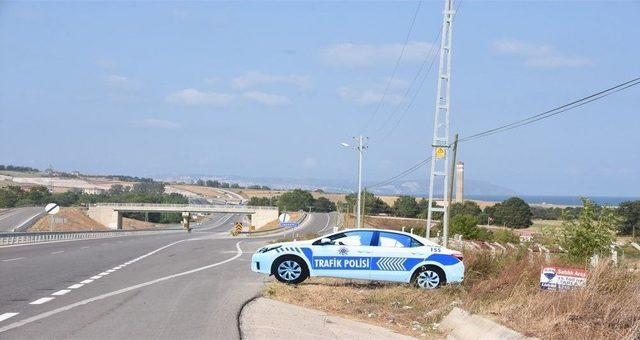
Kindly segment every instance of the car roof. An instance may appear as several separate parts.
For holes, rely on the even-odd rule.
[[[397,230],[389,229],[366,228],[351,228],[353,229],[348,229],[340,230],[337,232],[333,234],[336,234],[341,232],[358,231],[379,231],[395,233],[404,235],[412,237],[424,242],[429,242],[429,244],[433,244],[434,243],[430,241],[424,237],[417,235]]]

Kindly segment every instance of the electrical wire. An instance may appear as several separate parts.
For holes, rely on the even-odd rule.
[[[418,5],[414,13],[411,23],[401,50],[401,52],[397,59],[391,75],[388,79],[384,90],[380,99],[377,104],[375,109],[373,113],[363,127],[363,131],[365,131],[375,118],[380,109],[383,102],[389,90],[390,86],[394,79],[400,64],[401,60],[403,57],[410,38],[412,34],[416,19],[422,5],[422,0],[418,0]]]

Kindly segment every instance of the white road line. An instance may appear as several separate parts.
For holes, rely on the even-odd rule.
[[[331,216],[328,212],[326,215],[327,215],[327,222],[324,228],[323,228],[318,232],[321,232],[328,228],[328,227],[330,223]]]
[[[183,272],[163,277],[128,287],[90,298],[43,313],[15,322],[0,328],[0,333],[23,326],[28,324],[72,309],[81,306],[134,290],[172,279],[175,278],[191,274],[215,267],[232,261],[240,257],[243,253],[240,244],[242,241],[236,243],[237,254],[230,258],[222,261]],[[183,241],[183,240],[176,242],[177,243]],[[168,247],[166,246],[160,249]]]
[[[4,314],[0,314],[0,322],[10,318],[19,314],[20,313],[2,313]]]
[[[52,295],[57,296],[61,296],[66,294],[71,291],[67,289],[63,289],[51,294]]]
[[[35,305],[37,305],[45,303],[54,299],[53,297],[44,297],[30,303],[30,304]]]
[[[58,251],[50,253],[52,255],[63,253],[65,251]]]
[[[97,275],[95,276],[93,276],[89,279],[96,280],[102,277],[103,276]]]
[[[115,271],[114,269],[110,269],[105,272],[110,273],[111,273]]]
[[[111,273],[106,272],[103,272],[101,273],[97,274],[101,276],[105,276]]]
[[[77,289],[85,285],[83,284],[75,284],[68,287],[70,289]]]
[[[14,258],[2,260],[2,262],[9,262],[18,260],[26,258],[24,257],[17,257],[19,258]]]
[[[95,280],[88,279],[86,280],[84,280],[79,283],[85,284],[88,284],[94,281]]]

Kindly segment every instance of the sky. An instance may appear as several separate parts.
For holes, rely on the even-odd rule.
[[[442,1],[344,2],[321,1],[229,2],[167,2],[0,2],[0,163],[46,168],[50,164],[59,169],[97,174],[162,175],[198,174],[321,179],[354,178],[356,173],[356,152],[339,146],[360,133],[369,137],[364,164],[364,181],[375,182],[389,178],[429,156],[433,129],[437,62],[426,72],[437,49],[443,6]],[[640,2],[588,1],[465,1],[458,7],[453,32],[451,131],[465,136],[535,114],[633,78],[640,76]],[[640,181],[640,85],[548,120],[461,145],[457,157],[465,163],[465,178],[490,182],[524,194],[639,196]],[[424,167],[407,178],[427,177],[428,169]],[[418,6],[414,29],[407,35]]]

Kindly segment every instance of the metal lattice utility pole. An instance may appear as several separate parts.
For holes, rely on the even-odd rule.
[[[443,228],[448,231],[448,210],[444,207],[433,207],[434,195],[434,190],[438,184],[437,188],[442,190],[442,197],[446,205],[448,201],[448,193],[447,186],[448,182],[449,136],[450,130],[449,126],[450,118],[450,86],[451,64],[452,30],[453,19],[454,17],[453,0],[445,0],[444,15],[442,28],[439,67],[439,71],[437,83],[437,94],[435,108],[435,116],[433,132],[432,151],[431,165],[429,185],[429,200],[426,231],[426,237],[430,238],[430,231],[432,222],[433,212],[443,212]]]

